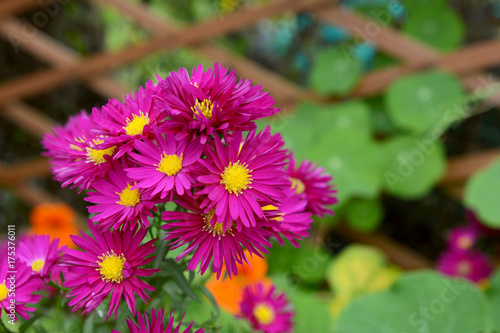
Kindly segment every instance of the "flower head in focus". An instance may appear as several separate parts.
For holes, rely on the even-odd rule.
[[[205,144],[209,136],[225,133],[227,131],[247,131],[255,128],[254,120],[267,117],[276,113],[280,110],[274,107],[274,99],[267,93],[261,91],[261,86],[252,86],[250,80],[243,80],[237,81],[235,71],[228,73],[228,69],[216,63],[213,67],[205,71],[202,65],[196,66],[190,74],[184,67],[177,72],[172,72],[166,79],[160,79],[157,92],[158,96],[157,107],[161,110],[165,110],[171,120],[162,124],[162,130],[176,134],[176,140],[188,140],[195,139]]]
[[[69,303],[73,310],[84,309],[82,314],[88,314],[96,308],[111,293],[111,298],[106,320],[114,313],[116,318],[120,301],[123,296],[131,312],[135,314],[136,306],[134,292],[145,302],[150,299],[144,290],[154,291],[154,288],[143,281],[139,277],[150,276],[160,269],[150,269],[140,268],[153,260],[154,256],[147,257],[155,251],[154,239],[144,244],[140,245],[147,233],[147,229],[115,231],[99,231],[88,219],[88,224],[94,238],[83,233],[79,236],[72,236],[73,242],[84,250],[82,251],[67,249],[64,255],[62,265],[68,267],[69,274],[63,286],[71,289],[67,296],[72,298]]]
[[[65,247],[59,247],[59,239],[55,239],[51,241],[49,235],[26,235],[20,240],[17,252],[20,261],[24,263],[31,268],[34,273],[38,275],[47,283],[51,278],[54,280],[59,281],[60,279],[57,275],[60,271],[58,264],[64,251]]]

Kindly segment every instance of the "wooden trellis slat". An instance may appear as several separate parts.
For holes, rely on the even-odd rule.
[[[41,6],[45,3],[49,2],[49,0],[1,0],[0,5],[0,19],[4,19],[2,18],[13,15],[27,11],[38,7],[38,8],[42,9]]]
[[[462,183],[475,172],[485,167],[494,161],[500,158],[500,150],[494,149],[495,150],[484,151],[470,154],[458,157],[450,158],[448,165],[448,169],[445,176],[441,179],[441,185],[454,185]]]
[[[78,66],[70,66],[63,68],[44,70],[15,79],[0,86],[0,106],[11,101],[35,95],[44,91],[55,88],[67,81],[97,74],[131,62],[162,49],[171,49],[183,46],[195,44],[219,35],[228,33],[243,28],[252,24],[262,17],[270,15],[276,15],[288,11],[314,10],[329,5],[331,1],[323,0],[288,0],[274,2],[260,7],[242,10],[229,15],[222,20],[216,19],[195,24],[178,33],[164,33],[140,45],[133,45],[119,52],[111,53],[106,52],[94,55],[82,60]]]
[[[0,108],[0,115],[9,120],[18,126],[25,129],[29,133],[40,139],[42,138],[44,134],[52,131],[52,127],[55,123],[54,121],[34,108],[22,102],[14,102],[6,105],[2,108]]]

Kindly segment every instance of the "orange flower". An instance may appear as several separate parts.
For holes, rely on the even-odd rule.
[[[42,203],[33,208],[30,215],[31,233],[38,234],[47,234],[51,236],[51,239],[59,237],[61,245],[67,245],[70,247],[75,247],[69,236],[72,234],[77,234],[78,230],[76,223],[76,216],[74,210],[64,203]]]
[[[212,293],[217,303],[221,308],[234,315],[239,313],[239,305],[241,301],[243,293],[243,289],[246,285],[261,282],[266,287],[271,286],[271,281],[266,276],[268,268],[266,260],[254,255],[251,258],[248,251],[244,251],[250,262],[251,268],[248,264],[242,265],[237,264],[238,268],[238,275],[233,277],[232,279],[228,278],[217,280],[216,278],[216,274],[212,274],[211,278],[207,281],[206,286],[208,290]],[[223,268],[222,274],[224,277],[225,268]]]

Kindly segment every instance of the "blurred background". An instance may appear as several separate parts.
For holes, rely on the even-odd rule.
[[[300,289],[294,295],[305,309],[296,332],[320,331],[328,318],[334,322],[353,298],[389,287],[401,273],[430,267],[449,275],[467,277],[483,291],[499,258],[498,233],[495,229],[500,227],[500,162],[500,117],[497,109],[500,104],[500,4],[497,0],[273,0],[92,0],[0,0],[0,233],[13,223],[21,230],[35,229],[61,236],[74,232],[87,213],[83,197],[52,180],[48,163],[41,155],[40,139],[55,123],[65,123],[69,116],[106,103],[109,98],[121,98],[157,75],[164,77],[180,67],[193,68],[198,62],[210,67],[216,61],[235,70],[240,78],[249,78],[271,93],[282,111],[272,119],[260,122],[259,126],[271,125],[273,131],[280,132],[297,158],[315,161],[332,175],[340,197],[333,217],[315,221],[311,237],[298,250],[291,247],[275,248],[267,259],[270,276],[284,276]],[[454,257],[449,240],[462,229],[475,231],[469,257]],[[486,260],[482,268],[474,254]],[[343,328],[342,332],[363,332]]]

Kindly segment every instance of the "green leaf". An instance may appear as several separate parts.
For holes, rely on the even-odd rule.
[[[424,7],[426,10],[421,9],[410,12],[408,19],[403,26],[403,31],[412,36],[442,51],[451,51],[459,47],[464,38],[465,30],[464,24],[459,16],[449,8],[445,6],[438,6],[434,7]]]
[[[315,60],[310,76],[310,84],[313,89],[320,94],[325,95],[333,94],[340,95],[345,95],[355,88],[362,74],[362,62],[352,54],[348,52],[344,52],[338,48],[327,48],[319,52]]]
[[[475,212],[481,222],[490,227],[495,228],[500,228],[500,198],[498,195],[498,191],[500,184],[500,160],[497,160],[484,169],[477,172],[468,180],[465,190],[465,204]]]
[[[497,270],[490,280],[489,288],[485,291],[491,307],[492,313],[496,314],[500,313],[500,270]],[[500,316],[497,315],[493,316],[496,331],[500,331]]]
[[[28,320],[26,321],[20,326],[19,331],[21,333],[25,333],[29,327],[30,328],[42,315],[42,313],[38,313],[33,316]]]
[[[426,132],[438,123],[444,123],[443,119],[446,119],[456,107],[464,98],[464,92],[460,82],[456,77],[448,73],[440,71],[430,71],[406,76],[394,82],[388,89],[386,93],[386,104],[388,113],[397,125],[402,128],[413,132],[420,133]]]
[[[395,136],[384,143],[382,155],[384,156],[385,165],[384,180],[384,187],[390,194],[407,199],[412,199],[419,198],[425,195],[429,192],[442,176],[446,167],[446,160],[442,144],[425,137],[420,139],[415,137],[401,136]]]
[[[167,254],[168,253],[170,241],[168,240],[166,241],[162,239],[164,239],[164,235],[158,239],[159,244],[156,250],[155,257],[153,260],[153,268],[155,269],[159,268],[163,260]],[[164,234],[161,231],[160,234]]]
[[[368,107],[364,103],[357,101],[351,101],[334,105],[325,106],[312,103],[302,103],[292,115],[276,119],[271,122],[271,128],[281,133],[286,143],[287,148],[291,149],[299,162],[303,159],[307,159],[316,163],[331,174],[338,190],[339,201],[342,202],[353,196],[373,197],[377,195],[382,185],[382,168],[380,146],[372,141],[371,121]]]
[[[168,274],[172,277],[174,281],[181,290],[187,295],[197,302],[201,302],[200,300],[191,287],[184,274],[184,273],[174,259],[169,258],[165,261],[167,270],[168,270]]]
[[[360,198],[356,198],[349,201],[343,209],[344,210],[346,219],[350,226],[359,231],[368,232],[376,230],[379,226],[382,220],[383,214],[383,209],[378,199]]]
[[[337,324],[337,333],[396,333],[409,332],[470,333],[492,333],[493,323],[490,307],[484,294],[479,289],[468,282],[458,279],[449,279],[434,272],[427,271],[407,274],[402,276],[390,289],[379,293],[360,297],[354,300],[342,313]]]

